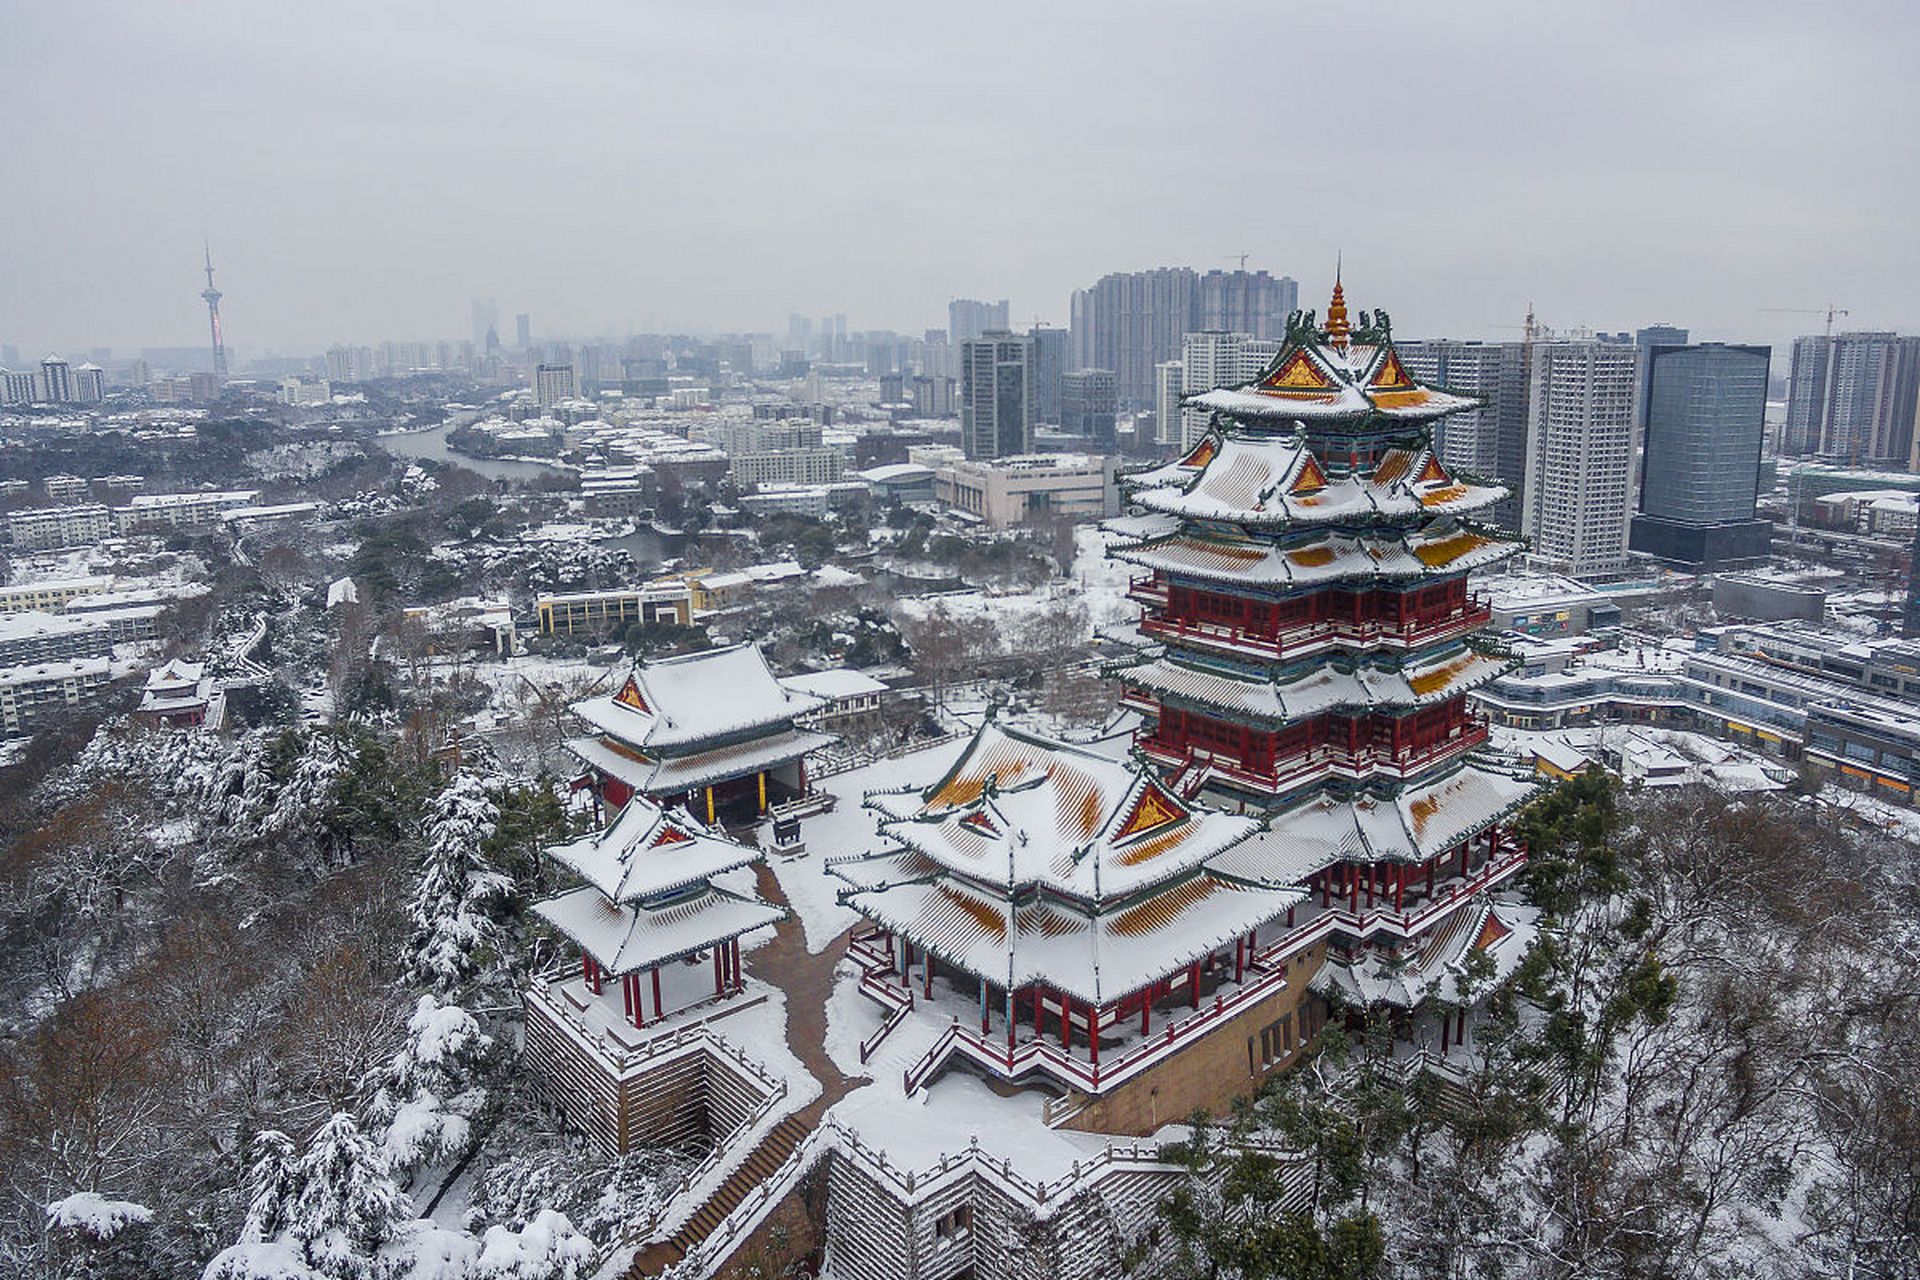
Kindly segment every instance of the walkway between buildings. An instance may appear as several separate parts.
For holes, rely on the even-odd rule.
[[[670,1239],[642,1248],[627,1273],[627,1280],[656,1276],[698,1246],[741,1201],[780,1166],[835,1102],[869,1081],[844,1075],[825,1050],[827,1003],[833,989],[835,968],[847,949],[849,938],[843,934],[818,955],[808,953],[803,927],[796,913],[775,928],[774,940],[744,956],[745,967],[758,978],[780,988],[786,995],[786,1038],[791,1051],[823,1088],[820,1096],[773,1127],[700,1208]],[[786,896],[768,865],[756,866],[759,895],[766,900],[787,906]]]

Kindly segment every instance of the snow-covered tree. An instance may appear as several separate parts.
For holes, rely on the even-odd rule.
[[[204,1280],[382,1280],[395,1270],[393,1257],[382,1248],[412,1217],[408,1200],[393,1182],[384,1156],[348,1112],[338,1112],[320,1128],[297,1159],[284,1135],[266,1132],[257,1141],[250,1176],[250,1204],[242,1240],[217,1255],[205,1270]]]
[[[381,1273],[376,1251],[411,1214],[407,1200],[392,1181],[385,1158],[349,1112],[336,1113],[312,1138],[299,1166],[299,1186],[290,1206],[286,1234],[299,1245],[305,1262],[333,1280],[373,1280]]]
[[[484,1057],[492,1042],[467,1012],[455,1004],[442,1005],[432,995],[422,995],[410,1020],[407,1041],[389,1065],[372,1098],[368,1111],[383,1128],[382,1151],[394,1171],[409,1171],[431,1161],[449,1158],[464,1150],[470,1142],[472,1121],[487,1100],[487,1090],[477,1082]]]
[[[591,1270],[595,1250],[590,1240],[578,1232],[563,1213],[542,1209],[519,1232],[500,1225],[489,1228],[482,1239],[480,1254],[474,1268],[474,1280],[575,1280]]]
[[[280,790],[265,826],[268,834],[291,834],[316,830],[334,803],[352,763],[350,750],[338,735],[331,733],[315,733],[302,739],[300,752]]]
[[[476,973],[483,952],[500,944],[496,913],[512,887],[509,879],[489,867],[482,856],[482,845],[497,829],[499,813],[484,781],[472,772],[458,772],[433,802],[426,824],[424,852],[419,880],[408,910],[413,930],[402,961],[420,980],[444,991]]]

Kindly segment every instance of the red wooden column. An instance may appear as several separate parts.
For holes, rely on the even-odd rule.
[[[1035,1039],[1043,1040],[1044,1036],[1043,1017],[1043,985],[1037,982],[1032,987],[1032,1008]]]
[[[934,974],[935,963],[933,954],[930,949],[923,949],[924,980],[923,994],[926,999],[931,999],[931,986]]]
[[[744,979],[740,957],[740,940],[736,937],[729,942],[730,960],[734,987],[741,990],[744,986]]]
[[[1099,1036],[1100,1010],[1097,1005],[1089,1004],[1087,1008],[1087,1015],[1089,1026],[1090,1059],[1096,1073],[1096,1079],[1099,1060]]]
[[[1433,895],[1435,883],[1435,868],[1438,858],[1427,858],[1426,863],[1426,888],[1429,899]]]
[[[1463,841],[1459,847],[1459,875],[1463,878],[1467,875],[1468,855],[1468,842]]]
[[[1199,1004],[1200,982],[1201,971],[1200,964],[1196,961],[1190,966],[1189,975],[1190,997],[1191,1006],[1197,1010]]]
[[[656,1020],[664,1017],[664,1012],[658,964],[650,969],[655,1015]]]
[[[715,993],[716,997],[724,994],[725,988],[723,969],[723,956],[725,948],[720,945],[716,945],[713,950],[712,960],[713,964]]]
[[[1348,878],[1348,885],[1350,901],[1350,910],[1357,915],[1359,911],[1359,878],[1357,869],[1350,864],[1343,868]]]
[[[1153,987],[1149,986],[1140,993],[1141,1011],[1141,1033],[1143,1037],[1150,1034],[1150,1011],[1153,995]]]
[[[1073,1002],[1071,996],[1060,992],[1061,1006],[1060,1026],[1063,1050],[1071,1051],[1071,1010]]]
[[[1394,880],[1395,908],[1397,912],[1404,910],[1406,871],[1405,865],[1396,865],[1393,875]]]
[[[621,986],[622,990],[624,1014],[631,1021],[635,1020],[636,1011],[635,1006],[634,993],[631,981],[631,975],[622,975]]]
[[[1235,982],[1239,983],[1243,979],[1244,969],[1244,954],[1245,942],[1243,938],[1236,937],[1235,944]]]

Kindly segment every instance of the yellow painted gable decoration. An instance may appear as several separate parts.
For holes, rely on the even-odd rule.
[[[1325,391],[1334,389],[1334,384],[1307,356],[1303,351],[1296,351],[1283,365],[1266,379],[1262,385],[1264,389],[1287,391]]]
[[[1323,488],[1327,482],[1325,473],[1311,454],[1305,454],[1298,473],[1289,488],[1289,493],[1296,493]]]
[[[1210,434],[1203,437],[1199,442],[1178,464],[1183,467],[1204,467],[1211,461],[1217,452],[1217,440]]]
[[[1154,784],[1148,783],[1143,788],[1141,794],[1132,811],[1115,834],[1114,840],[1124,840],[1155,829],[1185,817],[1185,811]]]
[[[646,714],[652,714],[651,709],[642,694],[633,676],[629,675],[614,700],[618,704],[631,708]]]
[[[1490,912],[1475,940],[1473,950],[1484,950],[1494,945],[1509,935],[1511,931],[1497,916]]]
[[[1392,390],[1411,388],[1415,385],[1414,381],[1397,358],[1397,354],[1389,349],[1371,381],[1371,389]]]

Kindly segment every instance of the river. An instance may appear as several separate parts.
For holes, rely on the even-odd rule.
[[[504,459],[482,459],[455,452],[447,445],[446,434],[460,423],[450,422],[437,427],[403,433],[376,436],[373,442],[381,449],[397,456],[444,462],[460,466],[492,479],[531,480],[566,469],[553,464]]]

